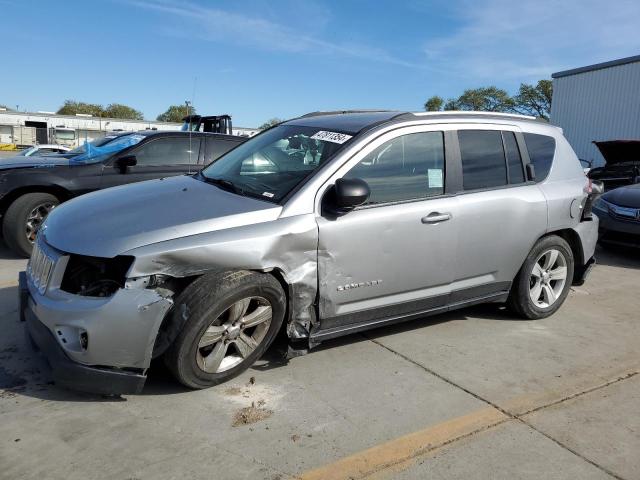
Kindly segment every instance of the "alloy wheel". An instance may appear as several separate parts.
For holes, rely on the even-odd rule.
[[[27,216],[25,224],[25,232],[27,239],[30,243],[34,243],[39,229],[47,215],[55,208],[56,204],[52,202],[46,202],[35,206]]]
[[[563,253],[556,249],[549,249],[541,254],[535,262],[530,276],[529,289],[530,298],[534,305],[539,308],[547,308],[552,306],[558,299],[561,295],[565,286],[567,279],[567,262]]]
[[[234,303],[209,325],[198,341],[196,356],[196,363],[201,370],[208,373],[221,373],[238,365],[252,353],[261,343],[268,331],[272,320],[272,308],[269,302],[263,297],[248,297]]]

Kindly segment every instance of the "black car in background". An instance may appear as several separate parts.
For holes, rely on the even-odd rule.
[[[39,227],[46,216],[55,206],[78,195],[105,188],[141,181],[196,172],[245,140],[243,137],[210,133],[171,131],[173,132],[141,131],[114,135],[86,145],[66,154],[45,157],[14,159],[0,164],[0,212],[2,223],[2,234],[8,247],[19,255],[29,256]]]
[[[613,140],[611,141],[594,141],[593,143],[597,146],[605,160],[606,164],[604,166],[591,168],[588,173],[588,177],[594,180],[598,180],[604,182],[605,192],[622,186],[631,185],[640,182],[640,140]]]
[[[596,201],[593,206],[593,211],[599,218],[599,239],[602,244],[610,244],[631,247],[640,247],[640,183],[617,188],[607,192]]]

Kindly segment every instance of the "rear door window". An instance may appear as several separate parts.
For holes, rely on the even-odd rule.
[[[501,132],[490,130],[459,130],[458,137],[460,146],[463,175],[463,190],[475,190],[502,186],[507,185],[507,170]]]
[[[219,158],[240,143],[232,140],[207,137],[206,144],[206,150],[204,163],[207,164]]]
[[[536,182],[541,182],[547,177],[550,170],[555,152],[555,139],[549,136],[530,133],[523,133],[530,160],[534,167]]]

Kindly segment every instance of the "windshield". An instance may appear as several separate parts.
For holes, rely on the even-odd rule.
[[[20,152],[17,156],[29,156],[33,153],[38,150],[38,147],[33,146],[33,147],[28,148]]]
[[[203,170],[200,178],[242,195],[251,196],[277,203],[320,166],[336,153],[352,136],[343,133],[322,131],[318,128],[293,125],[281,125],[251,139],[232,150]]]
[[[98,146],[94,143],[84,143],[85,152],[81,154],[71,158],[70,162],[75,163],[80,163],[84,164],[101,162],[109,156],[126,148],[135,145],[145,138],[145,135],[135,134],[130,134],[117,137],[106,143],[102,146]]]
[[[116,138],[119,138],[116,136],[107,136],[88,142],[93,146],[99,147],[104,145]],[[86,142],[81,145],[67,152],[69,154],[80,154],[85,152],[85,146],[87,142]]]

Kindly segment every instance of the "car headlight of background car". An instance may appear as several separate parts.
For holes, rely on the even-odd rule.
[[[613,205],[605,200],[601,197],[594,202],[593,207],[595,209],[603,211],[608,212],[609,210]]]

